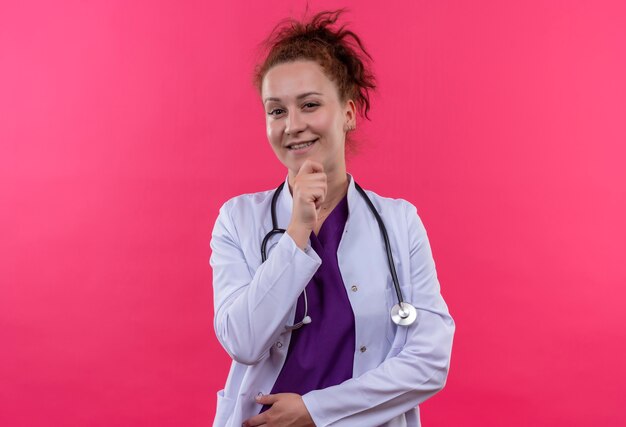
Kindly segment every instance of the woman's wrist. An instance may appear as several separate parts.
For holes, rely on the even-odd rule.
[[[312,231],[301,225],[295,224],[290,224],[286,231],[292,238],[298,247],[304,251],[307,246],[311,231]]]

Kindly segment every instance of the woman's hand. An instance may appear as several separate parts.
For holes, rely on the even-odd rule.
[[[308,159],[304,161],[297,174],[292,185],[292,191],[293,207],[291,220],[289,225],[287,231],[299,247],[304,248],[306,245],[311,232],[315,227],[318,221],[318,214],[321,208],[321,203],[325,200],[327,192],[327,178],[321,163]]]
[[[260,414],[250,418],[243,423],[243,427],[263,426],[270,427],[316,427],[300,395],[293,393],[279,393],[260,396],[256,399],[257,403],[271,406],[268,410]]]

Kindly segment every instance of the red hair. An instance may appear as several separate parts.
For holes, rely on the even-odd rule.
[[[354,100],[358,112],[369,120],[368,113],[370,106],[369,91],[376,88],[375,79],[368,66],[371,57],[356,34],[346,28],[345,24],[337,29],[332,28],[338,18],[347,9],[343,8],[335,11],[323,11],[316,14],[307,22],[301,22],[293,18],[288,18],[278,23],[263,44],[267,52],[264,61],[256,66],[254,74],[253,83],[260,94],[263,79],[268,70],[278,64],[300,60],[313,60],[321,66],[328,78],[336,84],[340,100],[344,102],[350,99]]]

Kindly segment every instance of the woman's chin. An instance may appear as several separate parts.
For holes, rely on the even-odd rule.
[[[307,159],[308,160],[316,160],[311,156],[303,156],[297,159],[291,159],[288,163],[289,167],[288,165],[287,167],[292,170],[299,171],[301,167]]]

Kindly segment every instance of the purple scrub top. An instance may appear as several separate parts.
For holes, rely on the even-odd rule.
[[[283,393],[295,393],[303,395],[310,391],[322,389],[339,384],[353,377],[353,364],[355,344],[355,325],[354,316],[338,265],[337,251],[348,215],[347,194],[325,220],[317,236],[312,232],[310,236],[311,246],[321,259],[322,263],[306,287],[308,302],[308,315],[313,319],[311,323],[293,331],[285,362],[270,394]],[[304,316],[304,294],[298,298],[294,323],[299,322]],[[267,410],[270,406],[264,405],[261,412]]]

